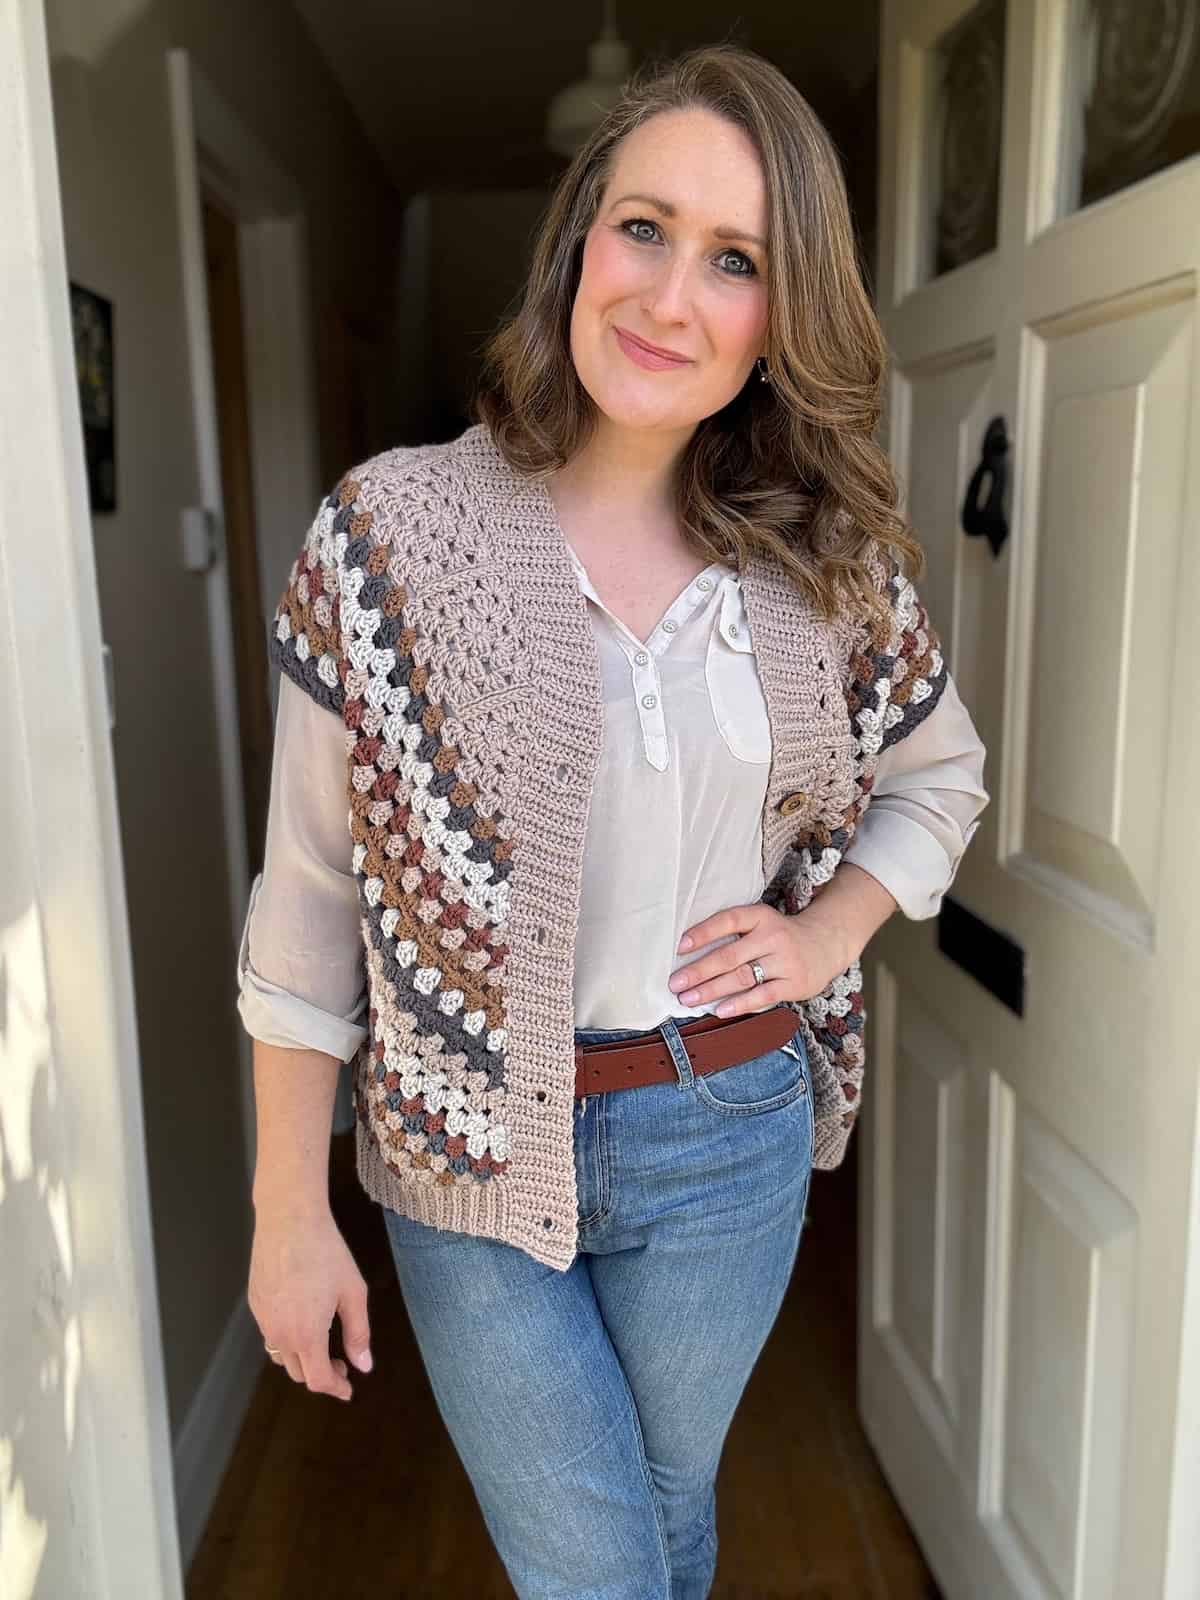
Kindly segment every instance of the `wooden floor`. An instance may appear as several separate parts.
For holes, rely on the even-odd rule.
[[[375,1371],[367,1378],[352,1374],[357,1396],[350,1404],[311,1394],[267,1362],[235,1454],[187,1578],[187,1600],[498,1600],[511,1600],[514,1594],[481,1520],[470,1483],[437,1414],[392,1269],[380,1214],[359,1188],[352,1172],[352,1134],[335,1139],[333,1199],[340,1224],[368,1281]],[[728,1435],[718,1480],[719,1562],[711,1600],[941,1600],[856,1418],[855,1400],[855,1141],[841,1170],[813,1175],[808,1219],[792,1284]],[[409,1441],[422,1441],[420,1461],[411,1458]],[[428,1439],[440,1440],[434,1460],[428,1454]]]

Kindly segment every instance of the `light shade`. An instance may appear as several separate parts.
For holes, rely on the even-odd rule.
[[[599,124],[619,98],[631,66],[630,48],[606,29],[606,36],[595,41],[588,47],[588,76],[559,92],[549,104],[546,125],[546,141],[550,148],[560,155],[570,158]]]

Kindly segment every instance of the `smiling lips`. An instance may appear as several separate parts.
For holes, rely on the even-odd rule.
[[[647,370],[664,370],[690,364],[690,358],[683,357],[666,352],[659,347],[652,346],[614,325],[614,332],[619,345],[626,355],[637,364]]]

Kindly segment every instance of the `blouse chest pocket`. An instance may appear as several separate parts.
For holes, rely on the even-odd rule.
[[[771,758],[772,738],[767,707],[748,626],[738,591],[729,585],[722,599],[719,616],[709,635],[705,662],[705,675],[713,717],[727,748],[738,760],[754,764],[768,764]]]

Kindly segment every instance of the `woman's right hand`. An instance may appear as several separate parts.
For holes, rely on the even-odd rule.
[[[335,1315],[340,1317],[344,1350],[361,1372],[371,1371],[366,1283],[329,1210],[298,1216],[296,1212],[257,1209],[247,1295],[249,1306],[267,1345],[279,1350],[270,1359],[285,1367],[293,1381],[304,1383],[311,1391],[349,1400],[353,1396],[345,1362],[329,1356],[329,1331]]]

